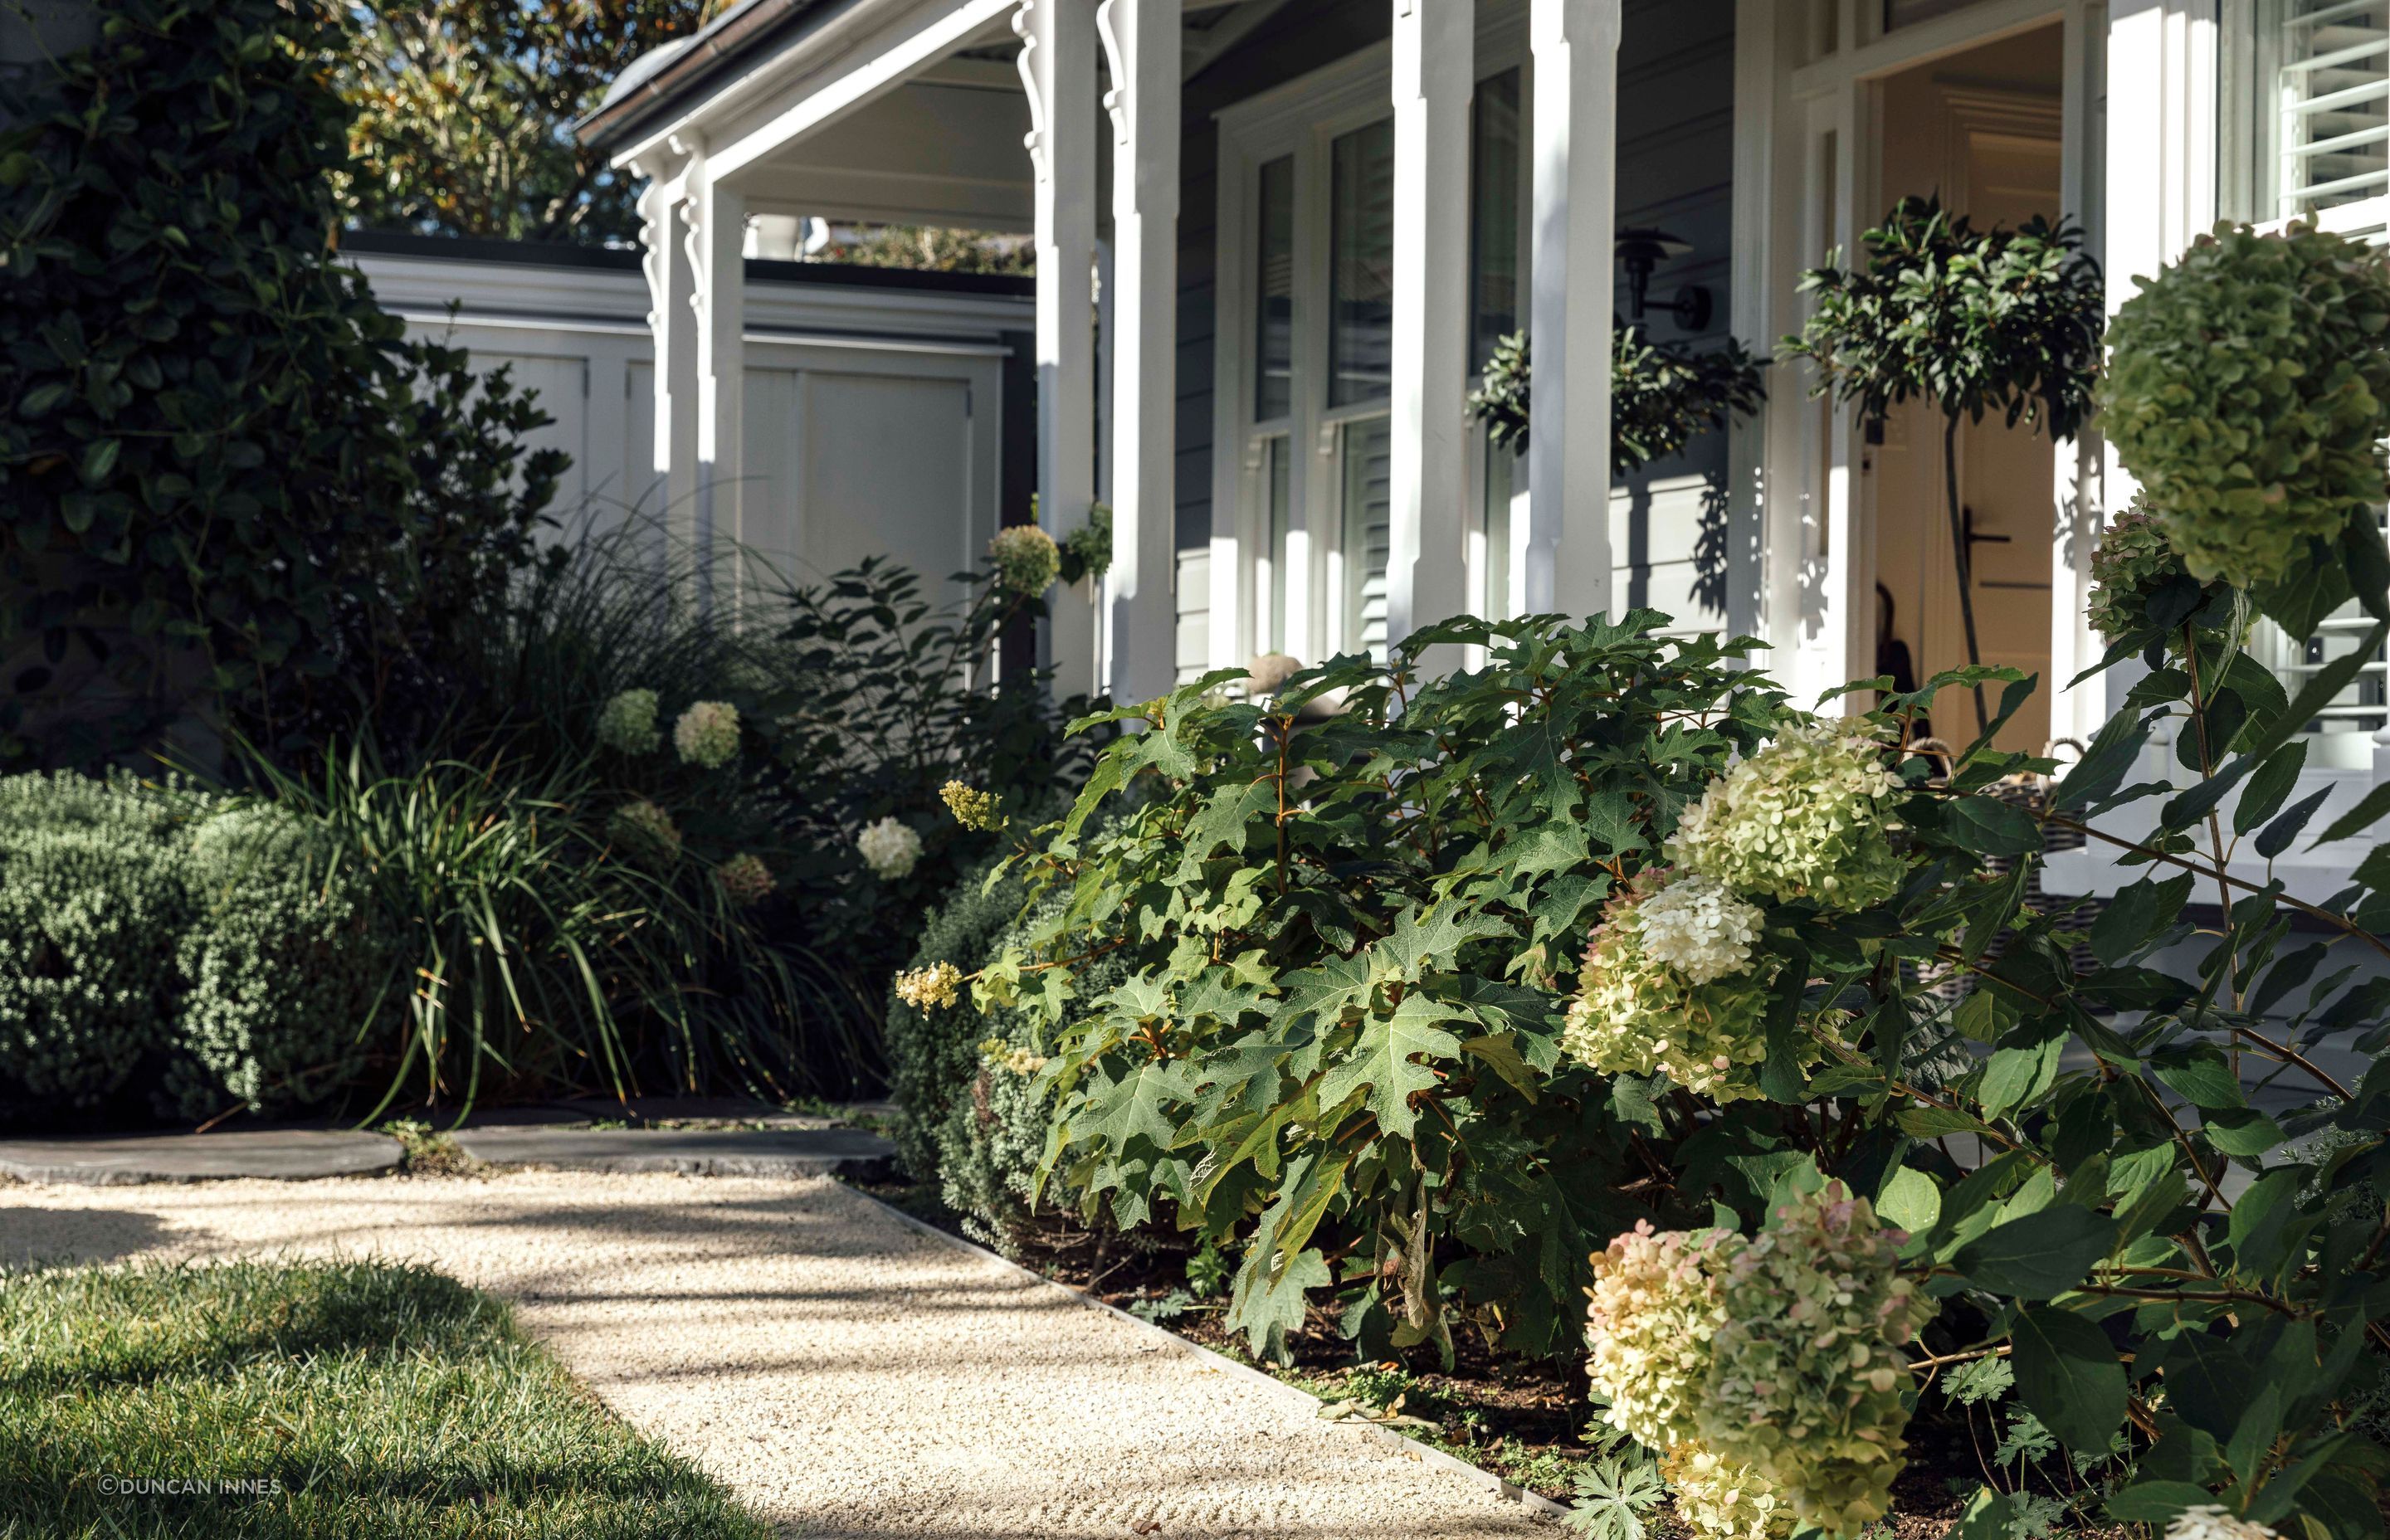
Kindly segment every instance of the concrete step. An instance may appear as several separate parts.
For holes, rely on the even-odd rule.
[[[730,1175],[839,1174],[871,1178],[888,1170],[895,1154],[893,1145],[878,1136],[852,1129],[777,1127],[758,1130],[594,1129],[547,1126],[488,1126],[460,1130],[452,1136],[458,1149],[470,1160],[493,1166],[536,1166],[574,1171]]]
[[[401,1150],[397,1141],[377,1133],[268,1129],[192,1135],[105,1136],[0,1141],[0,1174],[33,1183],[97,1186],[176,1183],[240,1178],[296,1180],[390,1172],[399,1166]]]

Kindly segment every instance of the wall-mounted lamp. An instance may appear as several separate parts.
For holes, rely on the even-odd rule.
[[[1650,280],[1660,262],[1684,255],[1693,250],[1691,244],[1660,229],[1632,228],[1617,232],[1615,252],[1627,276],[1630,320],[1643,322],[1650,308],[1648,294]],[[1706,327],[1714,312],[1711,291],[1701,286],[1686,286],[1662,308],[1672,314],[1682,329],[1698,332]]]

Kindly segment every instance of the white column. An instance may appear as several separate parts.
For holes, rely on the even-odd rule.
[[[1023,44],[1018,65],[1029,95],[1032,126],[1026,142],[1033,162],[1036,257],[1036,327],[1040,522],[1059,542],[1086,522],[1093,499],[1095,372],[1091,283],[1098,139],[1096,47],[1092,0],[1023,0],[1011,24]],[[1051,655],[1057,690],[1066,694],[1096,691],[1096,610],[1091,591],[1058,592],[1051,597]]]
[[[737,604],[745,528],[741,505],[748,492],[743,465],[744,198],[703,173],[701,158],[690,202],[698,281],[698,537],[707,594],[727,604]]]
[[[1473,90],[1474,0],[1393,0],[1393,93],[1395,147],[1388,622],[1390,641],[1469,609],[1465,548],[1470,225],[1470,113]]]
[[[2049,668],[2040,688],[2049,701],[2049,737],[2088,743],[2107,719],[2105,679],[2069,687],[2069,681],[2100,661],[2105,645],[2089,625],[2090,558],[2103,523],[2102,452],[2097,429],[2087,425],[2078,437],[2054,444],[2051,642]],[[2099,172],[2107,153],[2096,104],[2105,99],[2106,6],[2100,0],[2070,0],[2063,24],[2063,87],[2062,125],[2062,212],[2084,223],[2088,250],[2099,252],[2103,226]]]
[[[1535,72],[1531,312],[1533,429],[1529,451],[1529,530],[1523,577],[1528,611],[1562,610],[1574,616],[1611,610],[1612,558],[1609,545],[1609,437],[1616,102],[1616,57],[1621,27],[1620,0],[1531,0],[1531,49]]]
[[[1103,0],[1096,13],[1113,83],[1105,98],[1113,131],[1113,229],[1111,364],[1114,558],[1108,579],[1112,694],[1124,701],[1166,695],[1176,682],[1175,495],[1176,331],[1181,45],[1181,0]]]
[[[696,280],[685,209],[686,184],[681,169],[643,164],[633,169],[649,179],[638,200],[642,214],[643,267],[649,289],[651,308],[648,317],[653,341],[654,468],[662,481],[662,507],[640,510],[656,515],[668,539],[685,544],[692,533],[696,516],[698,371]]]

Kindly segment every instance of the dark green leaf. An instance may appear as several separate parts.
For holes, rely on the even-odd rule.
[[[2024,1300],[2048,1300],[2079,1284],[2091,1266],[2108,1252],[2115,1228],[2114,1220],[2076,1204],[2062,1204],[1998,1225],[1960,1251],[1951,1264],[1972,1286]]]
[[[2011,1329],[2013,1365],[2019,1396],[2052,1432],[2078,1453],[2104,1457],[2126,1415],[2128,1385],[2125,1370],[2104,1331],[2081,1315],[2050,1307],[2028,1305],[2019,1311]]]

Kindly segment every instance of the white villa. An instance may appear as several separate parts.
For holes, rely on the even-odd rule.
[[[739,258],[750,215],[803,214],[1031,232],[1035,241],[1036,516],[1059,537],[1109,504],[1118,555],[1100,588],[1058,603],[1050,652],[1067,685],[1136,699],[1270,649],[1309,661],[1385,643],[1447,614],[1659,608],[1679,627],[1744,630],[1771,643],[1779,674],[1805,690],[1875,673],[1880,641],[1904,642],[1923,673],[1962,656],[1934,426],[1896,416],[1873,443],[1847,413],[1811,399],[1802,366],[1773,366],[1766,411],[1628,479],[1612,476],[1606,435],[1611,327],[1638,308],[1655,340],[1709,344],[1730,335],[1762,354],[1801,321],[1800,273],[1846,249],[1902,194],[1934,192],[1981,225],[2067,215],[2085,225],[2114,302],[2216,219],[2313,216],[2352,232],[2390,225],[2390,0],[746,0],[696,36],[641,60],[580,129],[648,180],[646,249],[657,377],[654,458],[696,533],[735,536],[766,516],[747,463],[781,432],[746,388]],[[1964,432],[1959,456],[1986,657],[2064,684],[2100,654],[2084,617],[2088,556],[2101,517],[2128,493],[2097,442],[2058,443],[1991,422]],[[1464,401],[1497,337],[1523,328],[1534,338],[1536,431],[1524,458],[1490,452]],[[2309,774],[2370,782],[2385,697],[2379,661],[2322,721]],[[2089,735],[2113,711],[2107,678],[2059,693],[2010,730],[2017,746]],[[2336,624],[2318,638],[2267,638],[2294,672],[2354,641]],[[1645,290],[1618,258],[1625,231],[1664,235]]]

